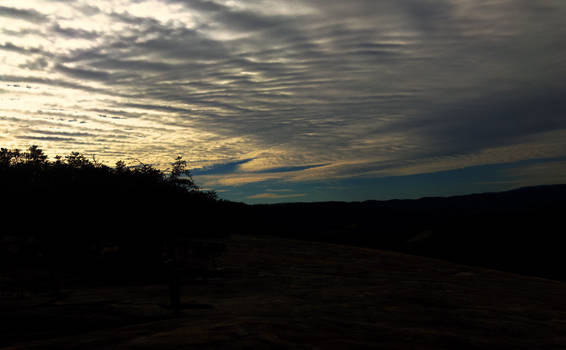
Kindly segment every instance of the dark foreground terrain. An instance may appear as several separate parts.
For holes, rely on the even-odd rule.
[[[64,287],[62,296],[55,300],[36,296],[0,299],[0,347],[8,349],[71,349],[290,348],[466,349],[506,348],[519,349],[547,349],[566,348],[566,283],[458,265],[431,259],[369,249],[265,237],[234,236],[228,242],[228,250],[217,262],[217,274],[206,283],[197,281],[183,288],[183,311],[176,317],[168,307],[166,286],[87,288]]]
[[[514,273],[558,280],[566,282],[564,244],[566,233],[563,229],[566,209],[566,185],[549,185],[521,188],[503,192],[483,193],[449,197],[432,197],[415,200],[400,200],[353,202],[288,203],[265,205],[255,205],[246,209],[253,219],[247,221],[248,232],[260,235],[267,233],[279,237],[332,243],[399,252],[445,260],[460,264],[481,267]]]

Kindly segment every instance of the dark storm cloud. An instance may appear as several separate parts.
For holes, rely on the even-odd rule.
[[[23,20],[31,22],[43,22],[47,20],[47,16],[43,15],[43,14],[32,9],[19,9],[10,7],[0,6],[0,17],[6,17]]]

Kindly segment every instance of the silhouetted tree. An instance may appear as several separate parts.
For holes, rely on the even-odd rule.
[[[127,171],[126,164],[124,161],[120,160],[116,162],[115,167],[115,171],[118,173],[125,173]]]
[[[172,164],[171,162],[172,167],[171,171],[168,177],[168,181],[175,185],[180,187],[188,191],[198,191],[199,189],[197,185],[193,181],[191,173],[186,169],[187,163],[186,161],[182,159],[182,156],[178,156]]]
[[[186,167],[187,163],[186,161],[182,159],[182,156],[178,156],[172,164],[172,168],[170,176],[170,178],[176,179],[186,171]]]
[[[82,168],[87,167],[91,165],[90,161],[83,155],[78,152],[71,152],[69,155],[65,156],[65,160],[68,165],[73,168]]]
[[[33,145],[29,147],[28,151],[23,154],[24,159],[29,163],[36,166],[44,165],[46,163],[47,157],[40,148],[36,145]]]
[[[8,149],[5,148],[1,148],[0,151],[0,167],[4,168],[2,169],[9,167],[11,164],[13,157],[12,151]]]

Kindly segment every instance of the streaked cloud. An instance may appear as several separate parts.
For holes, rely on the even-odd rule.
[[[306,194],[292,193],[286,193],[288,194],[282,193],[261,193],[259,194],[251,195],[246,198],[253,199],[284,199],[302,197],[306,196]]]
[[[506,169],[501,172],[505,179],[505,183],[514,185],[515,187],[519,187],[539,185],[562,184],[566,184],[566,159],[550,159],[512,167]]]
[[[12,7],[0,6],[0,17],[4,17],[21,20],[33,22],[43,22],[47,20],[47,17],[43,14],[35,10],[31,9],[24,9]]]
[[[231,174],[237,172],[241,165],[251,161],[252,159],[245,159],[241,160],[223,163],[217,164],[210,166],[202,168],[192,169],[191,173],[196,176],[203,175],[216,175]]]

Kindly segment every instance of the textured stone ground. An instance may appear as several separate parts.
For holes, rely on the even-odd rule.
[[[235,236],[229,241],[227,253],[217,261],[221,274],[207,283],[184,286],[183,293],[184,310],[176,318],[167,307],[167,289],[163,286],[66,290],[66,297],[56,302],[30,305],[30,300],[2,304],[2,322],[12,318],[11,327],[28,327],[27,332],[5,333],[4,344],[10,343],[9,349],[158,349],[291,348],[470,349],[502,348],[519,349],[547,349],[566,348],[566,284],[558,282],[451,264],[442,261],[368,249],[280,239]]]

